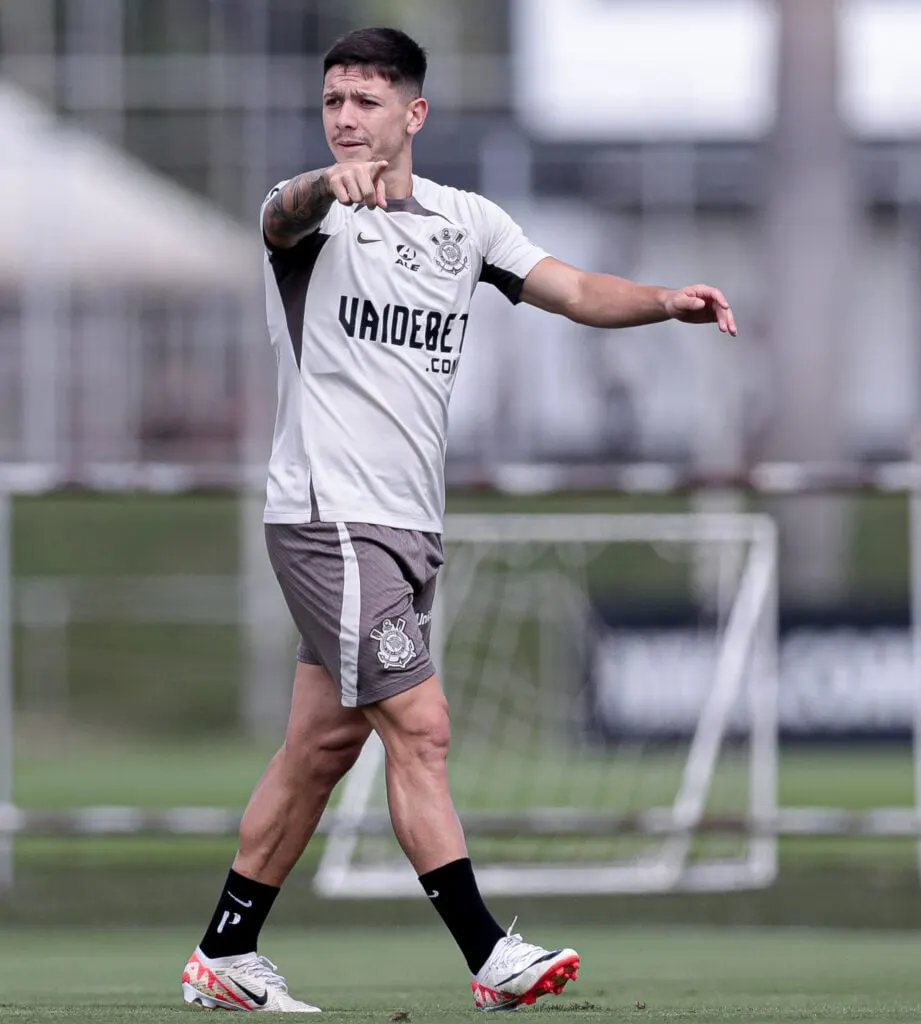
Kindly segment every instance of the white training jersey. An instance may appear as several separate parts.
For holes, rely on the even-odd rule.
[[[318,229],[290,249],[267,249],[265,259],[268,328],[278,363],[278,410],[269,470],[265,519],[267,523],[356,522],[440,533],[444,514],[444,469],[449,400],[463,349],[472,294],[480,280],[495,285],[513,302],[518,302],[525,277],[548,254],[530,242],[509,215],[485,198],[414,176],[412,197],[388,200],[387,210],[334,203]]]

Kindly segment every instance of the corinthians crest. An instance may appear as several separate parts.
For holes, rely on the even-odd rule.
[[[374,628],[370,634],[371,638],[379,641],[378,659],[383,666],[388,669],[403,669],[415,655],[415,646],[412,639],[405,634],[406,621],[402,618],[398,618],[395,623],[390,619],[384,619],[380,629]]]
[[[468,265],[468,259],[465,248],[462,244],[466,237],[466,232],[460,229],[445,227],[431,237],[431,241],[436,245],[435,262],[439,269],[456,276],[466,269]]]

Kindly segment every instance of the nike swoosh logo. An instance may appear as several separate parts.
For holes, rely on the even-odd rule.
[[[228,896],[236,902],[242,906],[246,908],[251,908],[253,904],[253,900],[245,901],[240,899],[236,897],[232,894],[228,892]]]
[[[240,982],[235,980],[234,982],[239,989],[258,1006],[263,1006],[267,1003],[268,995],[267,989],[260,994],[257,994],[248,989]]]
[[[434,890],[431,892],[425,892],[428,897],[433,899],[439,897],[440,893],[438,890]]]
[[[507,984],[519,977],[522,973],[538,964],[552,959],[559,954],[562,950],[556,950],[536,959],[527,965],[520,971],[504,979],[496,984],[495,988],[501,990],[502,986]]]
[[[358,238],[358,243],[364,245],[383,241],[379,238],[365,238],[362,233],[359,233]]]

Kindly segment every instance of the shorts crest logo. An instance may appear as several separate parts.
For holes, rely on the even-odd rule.
[[[465,270],[468,265],[468,256],[462,243],[466,237],[466,232],[455,228],[445,228],[430,237],[436,247],[435,262],[439,269],[456,276]]]
[[[405,634],[406,621],[402,618],[398,618],[395,624],[391,619],[384,619],[380,629],[374,628],[370,634],[371,638],[379,641],[378,659],[385,669],[404,669],[416,653],[413,640]]]

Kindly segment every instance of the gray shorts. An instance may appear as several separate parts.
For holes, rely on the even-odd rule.
[[[300,525],[265,524],[269,558],[301,638],[297,659],[305,663],[322,665],[340,685],[342,705],[349,707],[365,706],[403,692],[431,677],[435,670],[429,651],[432,612],[437,573],[443,562],[441,535],[365,524],[313,523]]]

